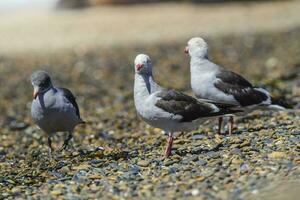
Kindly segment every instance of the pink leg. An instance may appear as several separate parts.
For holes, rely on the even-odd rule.
[[[221,134],[222,125],[223,119],[223,117],[219,117],[218,120],[218,134]]]
[[[165,156],[168,157],[171,155],[172,146],[173,142],[173,133],[169,133],[168,139],[167,142],[168,140],[168,145],[165,151]]]
[[[234,123],[234,119],[233,116],[230,116],[229,121],[229,134],[230,136],[233,132]]]

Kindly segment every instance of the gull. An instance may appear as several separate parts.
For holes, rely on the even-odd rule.
[[[196,99],[181,92],[172,89],[168,90],[158,85],[154,80],[152,72],[152,64],[149,56],[144,54],[140,54],[136,56],[134,63],[135,70],[134,91],[134,103],[139,117],[151,126],[161,129],[168,133],[168,144],[165,153],[166,157],[170,156],[173,142],[173,133],[176,132],[190,131],[195,129],[203,122],[210,118],[227,114],[234,113],[239,111],[231,109],[232,105],[217,103],[219,104],[210,103]]]
[[[208,45],[205,40],[199,37],[196,37],[189,40],[185,49],[185,53],[189,54],[190,58],[191,87],[197,98],[204,99],[209,102],[211,101],[236,105],[245,112],[240,114],[245,114],[256,109],[266,109],[283,110],[285,109],[280,101],[275,100],[268,91],[262,88],[253,86],[250,82],[240,75],[234,72],[225,69],[211,61],[208,57]],[[229,134],[231,134],[233,130],[233,115],[230,115],[229,122]],[[223,117],[219,117],[219,121],[218,132],[221,133]]]
[[[86,123],[81,119],[78,106],[75,98],[71,91],[65,88],[54,87],[52,83],[51,79],[48,73],[44,71],[39,70],[34,72],[31,76],[31,82],[34,89],[33,94],[33,98],[31,108],[31,115],[35,123],[47,134],[48,138],[49,155],[52,159],[52,142],[51,137],[57,132],[69,132],[61,148],[62,151],[67,148],[69,141],[73,138],[72,132],[76,125]]]

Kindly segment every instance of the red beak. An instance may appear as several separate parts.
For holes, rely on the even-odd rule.
[[[184,52],[186,54],[190,53],[189,52],[189,51],[188,47],[185,47]]]
[[[143,66],[143,64],[136,64],[136,67],[137,71],[141,71],[140,70]]]

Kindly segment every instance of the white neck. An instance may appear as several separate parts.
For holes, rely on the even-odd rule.
[[[157,84],[155,82],[152,75],[147,74],[143,75],[137,73],[135,74],[134,89],[134,97],[135,103],[138,103],[138,101],[142,101],[144,100],[150,95],[154,92],[161,90],[161,87]]]
[[[191,73],[200,72],[204,73],[206,72],[210,72],[218,70],[219,66],[215,64],[209,60],[207,56],[205,57],[200,57],[192,56],[190,61]]]
[[[152,92],[153,87],[153,83],[155,83],[153,79],[152,75],[141,75],[136,73],[135,75],[134,90],[135,93],[143,93],[144,95],[145,96],[150,95],[153,91]]]

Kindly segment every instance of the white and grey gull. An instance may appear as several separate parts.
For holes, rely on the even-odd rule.
[[[185,53],[189,54],[190,58],[191,87],[197,98],[204,99],[211,101],[236,105],[246,113],[256,109],[267,109],[284,110],[285,108],[276,100],[272,97],[268,91],[262,88],[253,86],[250,82],[240,75],[234,72],[225,69],[211,61],[208,57],[208,45],[205,40],[199,37],[196,37],[189,40],[185,49]],[[233,130],[233,116],[230,116],[229,123],[229,134],[231,134]],[[222,122],[223,118],[219,117],[219,133],[221,132]]]
[[[74,96],[71,91],[65,88],[61,88],[53,86],[51,79],[48,73],[44,71],[39,70],[34,72],[31,76],[31,82],[34,88],[32,105],[31,106],[31,115],[35,123],[47,134],[48,138],[49,155],[51,158],[51,153],[53,149],[52,144],[51,136],[57,132],[69,132],[62,146],[61,150],[65,149],[68,145],[69,141],[73,138],[72,132],[76,125],[80,124],[85,123],[80,116],[79,108],[77,104]]]
[[[212,117],[220,116],[226,114],[239,112],[231,109],[231,105],[229,106],[225,104],[215,104],[202,101],[175,90],[168,90],[158,85],[154,80],[152,72],[152,66],[150,57],[144,54],[139,54],[135,59],[134,63],[135,69],[134,92],[134,101],[138,116],[151,126],[159,128],[168,133],[168,144],[164,154],[168,157],[171,153],[173,138],[173,133],[175,132],[190,131],[197,128],[202,122]]]

